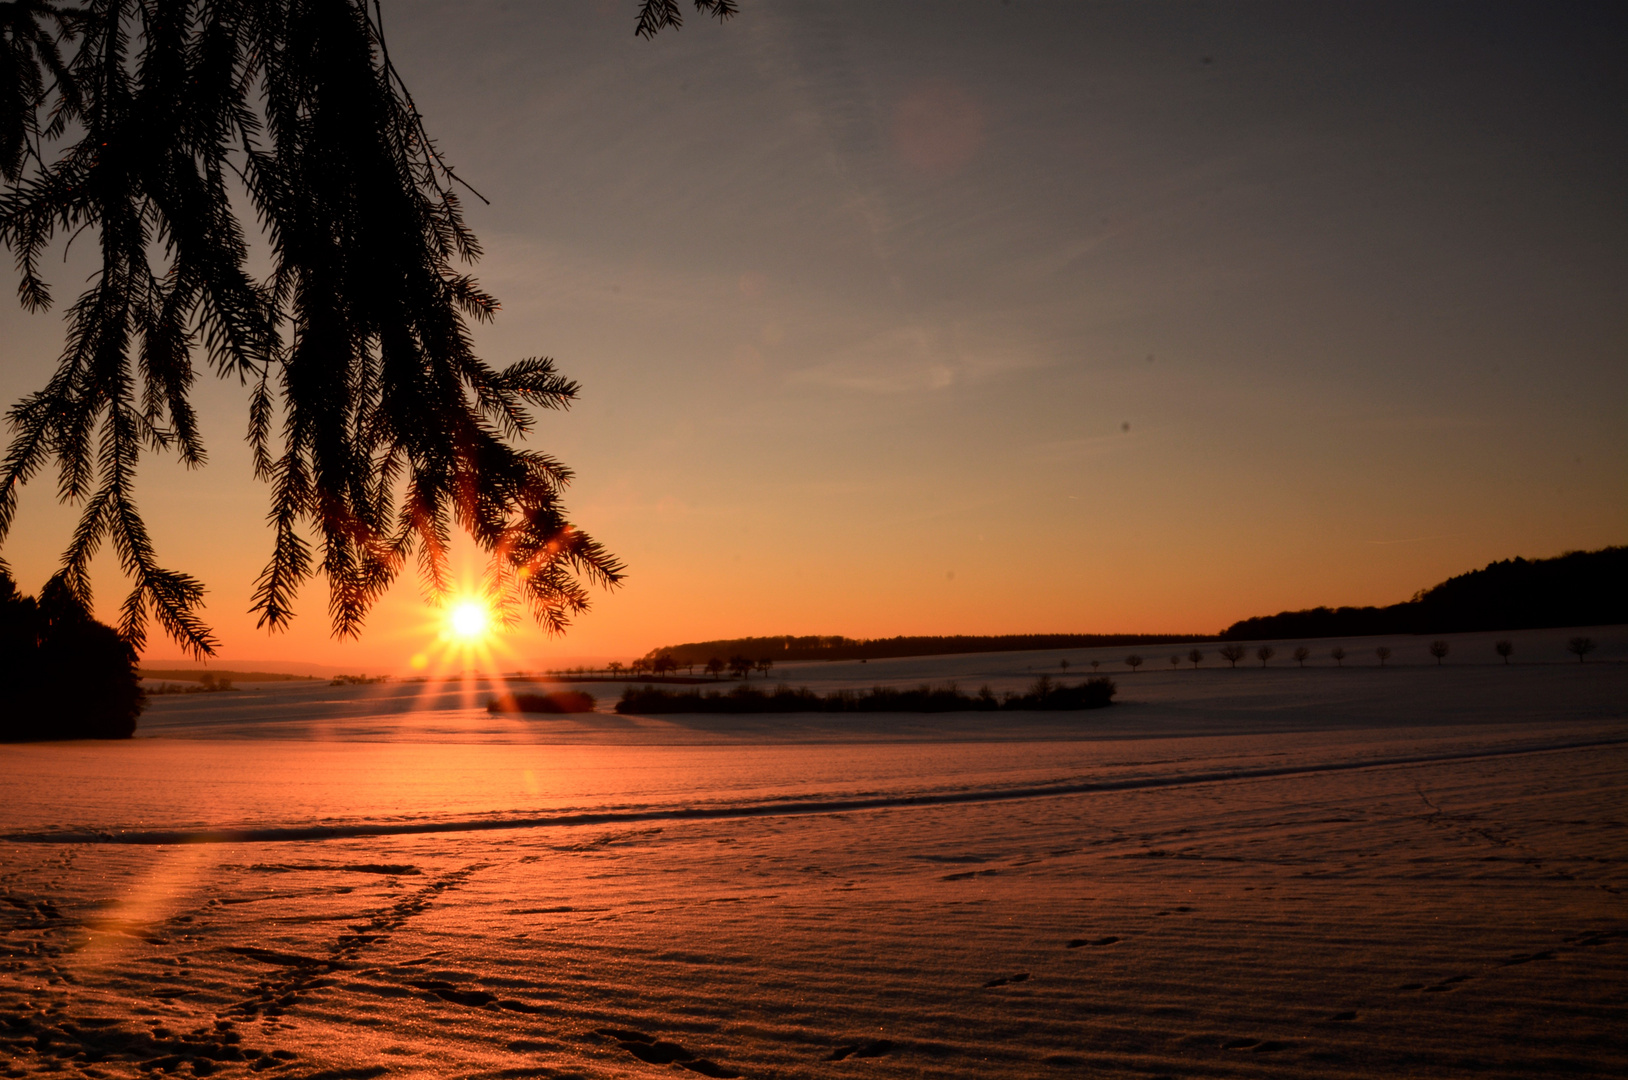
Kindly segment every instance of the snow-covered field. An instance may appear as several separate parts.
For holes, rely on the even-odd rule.
[[[1112,656],[1122,704],[1095,713],[740,717],[491,717],[481,707],[490,688],[280,686],[156,699],[133,743],[0,746],[0,1071],[8,1075],[170,1075],[595,1077],[1628,1075],[1628,632],[1609,628],[1586,666],[1564,656],[1565,631],[1514,634],[1520,664],[1505,669],[1480,636],[1459,636],[1441,669],[1409,638],[1381,671],[1368,641],[1348,643],[1344,670],[1321,657],[1298,669],[1282,644],[1269,668],[1205,666],[1172,671],[1161,649],[1133,676],[1121,649],[782,666],[766,681],[827,688],[929,682],[1016,689],[1043,673],[1075,680]]]

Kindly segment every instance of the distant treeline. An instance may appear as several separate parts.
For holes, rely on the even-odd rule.
[[[182,694],[229,692],[236,689],[230,678],[215,678],[212,673],[210,678],[200,682],[178,682],[160,681],[144,687],[144,692],[150,696],[160,696]]]
[[[718,673],[728,667],[727,657],[774,663],[807,660],[862,660],[986,652],[1058,650],[1228,640],[1259,640],[1512,630],[1628,623],[1628,547],[1617,546],[1589,552],[1571,552],[1551,559],[1509,559],[1448,579],[1405,602],[1382,607],[1323,607],[1250,618],[1232,624],[1220,634],[1071,634],[904,636],[881,639],[855,639],[839,636],[767,636],[696,642],[652,649],[639,663],[647,667],[659,663],[687,668],[718,660]]]
[[[615,708],[621,714],[675,713],[857,713],[890,712],[929,713],[972,711],[1024,710],[1067,711],[1101,708],[1109,705],[1117,689],[1112,680],[1098,677],[1074,686],[1055,683],[1043,675],[1025,694],[1010,692],[997,696],[986,685],[974,696],[961,692],[953,685],[936,688],[924,686],[913,689],[877,687],[867,692],[835,691],[822,696],[806,688],[793,689],[785,685],[768,692],[742,685],[727,693],[691,691],[677,692],[650,687],[628,687]]]
[[[94,620],[60,574],[48,581],[37,600],[20,592],[9,574],[0,569],[0,681],[4,686],[5,701],[0,710],[0,742],[99,738],[130,738],[144,704],[133,651],[113,628]]]
[[[865,660],[953,654],[1125,646],[1146,646],[1170,643],[1217,640],[1213,634],[1032,634],[988,636],[904,636],[882,639],[854,639],[838,636],[786,636],[752,637],[682,644],[654,649],[646,655],[650,661],[669,656],[678,666],[703,665],[710,659],[734,656],[771,659],[774,663],[807,660]]]
[[[1548,559],[1528,560],[1520,558],[1495,562],[1482,569],[1452,577],[1405,602],[1382,607],[1321,607],[1252,618],[1235,623],[1222,632],[1222,640],[1258,640],[1489,631],[1628,623],[1628,547],[1617,546],[1590,552],[1574,552]]]
[[[194,682],[259,682],[316,680],[316,676],[265,672],[204,669],[157,669],[141,668],[139,674],[142,679]]]

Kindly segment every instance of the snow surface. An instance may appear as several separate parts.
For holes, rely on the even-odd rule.
[[[1469,664],[1466,634],[1440,670],[1430,661],[1363,667],[1294,667],[1281,646],[1271,666],[1190,668],[1115,672],[1122,704],[1093,713],[726,717],[490,717],[481,686],[271,687],[158,699],[133,742],[0,746],[0,1062],[6,1075],[169,1075],[682,1077],[1628,1075],[1628,676],[1622,628],[1612,628],[1591,663]],[[1089,654],[1065,651],[778,668],[768,681],[827,688],[931,681],[1016,689],[1040,673],[1075,680]]]

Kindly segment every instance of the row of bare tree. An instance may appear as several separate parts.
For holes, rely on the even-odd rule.
[[[726,671],[736,678],[749,678],[754,671],[766,676],[775,664],[770,658],[752,659],[738,654],[727,659],[715,656],[700,665],[692,661],[682,664],[669,654],[664,653],[653,657],[640,657],[626,664],[619,661],[611,661],[603,669],[582,667],[550,672],[559,675],[602,675],[614,678],[626,675],[631,678],[653,675],[659,677],[675,674],[682,667],[692,676],[699,665],[707,675],[716,679],[721,678]]]
[[[731,657],[726,661],[716,656],[709,659],[704,667],[705,672],[715,678],[719,678],[726,669],[734,678],[747,679],[754,670],[767,677],[775,662],[768,658],[752,659],[738,654]]]
[[[633,678],[649,675],[661,676],[675,674],[682,666],[692,675],[698,665],[693,662],[681,664],[669,654],[664,653],[653,657],[638,658],[627,664],[612,660],[602,671],[613,678],[625,673]],[[714,655],[701,666],[707,676],[720,680],[726,671],[734,678],[748,679],[754,671],[766,677],[775,664],[770,658],[752,659],[738,654],[725,659]],[[1596,641],[1587,637],[1572,637],[1565,648],[1582,662],[1597,648]],[[1250,654],[1244,645],[1229,642],[1216,652],[1233,667]],[[1207,655],[1195,647],[1184,656],[1173,654],[1168,659],[1173,670],[1185,661],[1198,668]],[[1440,665],[1450,652],[1449,642],[1435,639],[1428,647],[1428,652]],[[1252,650],[1263,668],[1278,654],[1273,646],[1261,645]],[[1313,654],[1307,646],[1297,646],[1288,654],[1301,668]],[[1508,664],[1514,649],[1510,640],[1498,640],[1493,649]],[[1382,645],[1373,650],[1383,668],[1394,654],[1392,648]],[[1135,673],[1146,662],[1142,656],[1132,653],[1123,661]],[[1340,667],[1349,654],[1341,647],[1335,647],[1327,654]],[[601,674],[599,669],[578,668],[559,674]],[[1088,662],[1094,672],[1100,667],[1100,659]],[[1060,665],[1066,669],[1070,662],[1063,660]]]
[[[1579,636],[1569,639],[1565,649],[1576,656],[1580,663],[1598,647],[1592,638]],[[1218,648],[1218,654],[1235,668],[1237,663],[1248,655],[1245,645],[1231,643]],[[1450,652],[1448,641],[1439,639],[1429,643],[1428,654],[1435,658],[1439,667]],[[1276,648],[1262,644],[1253,651],[1263,668],[1277,655]],[[1510,640],[1498,640],[1494,645],[1494,651],[1508,664],[1514,649]],[[1302,667],[1312,656],[1311,650],[1305,646],[1297,646],[1289,655]],[[1375,647],[1374,652],[1382,668],[1394,654],[1390,646]],[[1206,657],[1201,650],[1194,648],[1184,658],[1196,669]],[[1123,661],[1134,673],[1146,662],[1140,655],[1132,654]],[[1328,654],[1340,667],[1349,654],[1341,647],[1334,647]],[[1185,660],[1180,654],[1173,654],[1168,659],[1173,670]],[[1094,671],[1099,667],[1100,661],[1092,660],[1090,665]]]

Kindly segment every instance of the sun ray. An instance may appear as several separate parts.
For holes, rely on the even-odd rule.
[[[453,589],[445,600],[428,605],[422,630],[423,644],[410,659],[414,674],[409,680],[421,684],[418,697],[423,704],[450,691],[461,698],[463,707],[484,713],[489,694],[503,695],[512,688],[502,669],[519,667],[519,656],[505,639],[508,628],[497,603],[487,591],[468,583]]]

